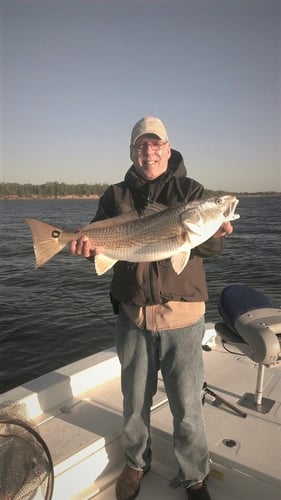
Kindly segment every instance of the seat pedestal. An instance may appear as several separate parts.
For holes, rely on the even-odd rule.
[[[266,296],[254,289],[244,286],[236,285],[232,285],[227,287],[222,291],[219,302],[219,310],[222,320],[215,324],[215,328],[222,340],[223,344],[229,344],[234,346],[258,365],[255,394],[247,393],[239,400],[239,405],[263,413],[269,412],[276,401],[263,397],[264,374],[265,366],[272,367],[279,365],[281,361],[281,308],[274,305]]]

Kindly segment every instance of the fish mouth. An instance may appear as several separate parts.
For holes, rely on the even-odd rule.
[[[235,214],[235,211],[239,201],[235,196],[230,204],[229,202],[229,204],[224,213],[224,217],[227,219],[236,219],[240,217],[238,214]]]

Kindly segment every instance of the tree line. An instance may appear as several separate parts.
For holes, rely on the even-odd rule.
[[[55,182],[48,182],[43,184],[37,185],[26,183],[27,184],[11,183],[0,183],[0,197],[36,198],[41,198],[72,197],[82,197],[101,196],[109,184],[102,184],[98,183],[94,184],[70,184]]]
[[[70,184],[55,182],[48,182],[40,185],[35,185],[28,183],[23,184],[17,183],[0,183],[0,198],[52,198],[75,197],[100,197],[104,192],[108,186],[108,184],[102,183],[88,184],[84,183],[80,184]],[[247,192],[239,193],[230,193],[229,191],[205,189],[205,197],[218,196],[225,194],[237,194],[241,196],[259,196],[270,195],[268,196],[280,195],[280,192],[276,192],[272,191],[268,192],[259,192],[251,193]]]

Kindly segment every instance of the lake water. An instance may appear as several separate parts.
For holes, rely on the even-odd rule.
[[[34,259],[31,236],[28,226],[21,220],[26,216],[36,218],[70,230],[86,225],[94,215],[97,207],[97,200],[0,200],[0,227],[2,238],[0,249],[1,264],[0,269],[0,393],[52,370],[113,345],[112,329],[115,318],[112,312],[108,294],[111,272],[99,277],[95,273],[93,266],[85,259],[69,255],[68,250],[64,250],[42,268],[34,269]],[[206,321],[218,320],[217,304],[220,293],[224,287],[230,284],[242,284],[253,287],[265,293],[279,306],[281,302],[281,254],[280,250],[281,234],[281,196],[271,197],[241,197],[237,210],[242,217],[233,223],[235,232],[227,238],[227,246],[222,255],[205,261],[210,299],[207,305]]]

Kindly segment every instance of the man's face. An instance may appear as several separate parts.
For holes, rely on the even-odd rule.
[[[155,134],[144,134],[137,139],[135,143],[131,148],[131,158],[140,175],[147,180],[154,180],[165,172],[168,166],[168,161],[171,155],[171,149],[169,143],[161,141]]]

